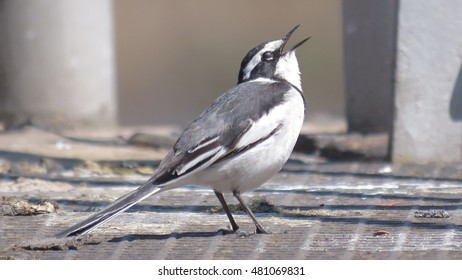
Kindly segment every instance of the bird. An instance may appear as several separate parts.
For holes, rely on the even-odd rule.
[[[56,234],[60,238],[87,234],[116,217],[137,203],[153,195],[179,187],[191,185],[206,186],[212,188],[230,222],[231,232],[243,232],[236,223],[223,195],[231,193],[245,210],[255,225],[254,234],[270,233],[258,221],[241,194],[259,187],[277,173],[289,159],[301,130],[305,118],[306,102],[302,89],[299,65],[294,51],[311,37],[303,39],[288,50],[284,48],[299,24],[280,39],[264,42],[249,51],[241,62],[237,84],[220,96],[184,130],[151,177],[141,186],[116,200],[88,218]]]

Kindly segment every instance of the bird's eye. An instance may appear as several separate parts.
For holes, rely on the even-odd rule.
[[[269,51],[267,51],[263,53],[261,59],[263,61],[269,61],[273,60],[274,57],[273,52]]]

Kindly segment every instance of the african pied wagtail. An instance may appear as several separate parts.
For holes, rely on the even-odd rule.
[[[256,189],[281,169],[288,159],[294,147],[304,121],[305,105],[301,84],[299,67],[294,51],[310,38],[304,39],[287,51],[282,50],[298,25],[280,39],[263,43],[249,51],[242,61],[237,85],[218,98],[194,121],[187,127],[161,163],[154,175],[139,188],[121,197],[94,215],[57,234],[58,238],[88,233],[117,216],[140,201],[154,194],[182,186],[189,185],[211,186],[225,211],[234,232],[239,229],[225,201],[223,193],[232,193],[244,208],[256,226],[256,233],[268,233],[257,221],[253,213],[241,197],[241,193]]]

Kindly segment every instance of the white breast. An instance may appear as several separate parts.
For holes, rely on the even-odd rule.
[[[264,131],[266,136],[279,125],[281,125],[279,130],[269,138],[253,147],[240,154],[222,162],[215,164],[196,175],[196,183],[203,185],[208,185],[220,192],[230,192],[237,190],[244,192],[257,188],[281,169],[288,159],[294,147],[302,126],[304,118],[304,102],[299,92],[293,89],[286,95],[285,101],[281,104],[269,111],[269,113],[253,124],[240,141],[252,143],[252,135],[257,135]]]

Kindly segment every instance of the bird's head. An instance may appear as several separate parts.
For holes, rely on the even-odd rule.
[[[263,43],[249,51],[242,61],[238,79],[238,84],[247,81],[262,78],[281,80],[288,82],[294,86],[301,90],[300,72],[297,59],[295,55],[295,50],[309,39],[309,37],[301,41],[288,50],[284,51],[284,47],[293,33],[299,26],[298,24],[283,37],[283,38]]]

